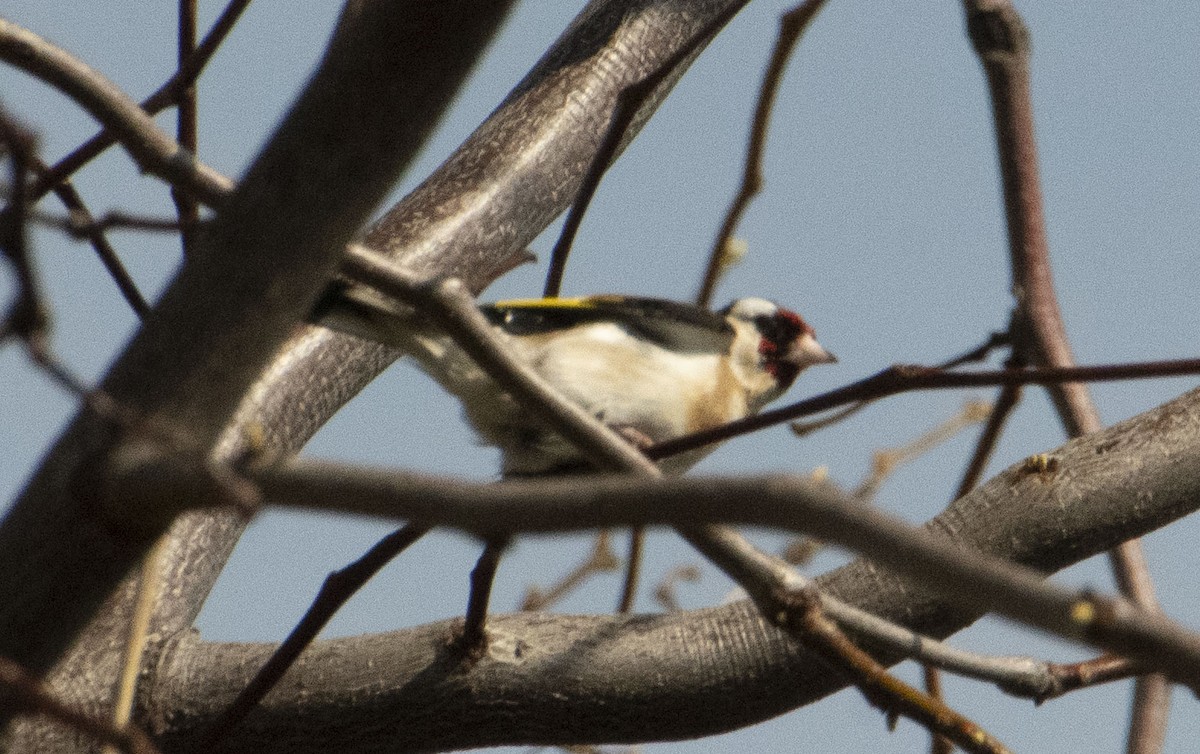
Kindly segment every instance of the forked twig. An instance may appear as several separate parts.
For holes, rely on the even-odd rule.
[[[559,601],[576,588],[589,576],[596,573],[614,570],[622,564],[612,550],[609,531],[603,529],[595,538],[592,550],[587,558],[552,586],[544,590],[537,587],[530,588],[522,600],[519,609],[523,611],[538,611],[546,609]]]
[[[992,405],[977,401],[971,401],[952,417],[903,445],[873,452],[871,472],[860,483],[851,494],[856,499],[866,502],[874,497],[882,483],[901,465],[912,461],[951,439],[968,427],[988,420],[992,413]]]
[[[779,596],[783,610],[777,613],[776,624],[793,635],[848,677],[870,703],[885,712],[893,728],[898,716],[908,717],[932,732],[948,739],[967,751],[979,754],[1005,754],[1011,751],[980,726],[946,705],[938,698],[923,693],[892,675],[866,652],[855,645],[821,609],[821,598],[815,588]]]
[[[69,178],[65,178],[53,186],[53,191],[68,212],[68,216],[62,223],[44,215],[31,213],[30,219],[36,222],[58,225],[75,237],[85,238],[90,244],[123,297],[140,320],[149,312],[149,306],[104,233],[107,228],[122,224],[126,216],[110,213],[99,219],[94,218]],[[38,158],[34,163],[34,169],[41,177],[50,169]],[[178,229],[177,223],[172,222],[171,233]]]
[[[680,611],[682,608],[675,596],[675,586],[681,582],[698,582],[701,577],[700,569],[694,565],[681,565],[670,570],[656,586],[653,592],[655,599],[668,612]]]
[[[152,94],[141,102],[141,108],[153,116],[176,102],[180,91],[195,81],[236,24],[242,13],[252,0],[230,0],[202,41],[197,45],[195,51],[173,76]],[[118,136],[111,129],[105,129],[48,169],[31,188],[31,194],[35,199],[41,197],[54,186],[58,185],[88,162],[118,141]]]
[[[865,503],[870,503],[889,476],[903,464],[913,461],[956,435],[971,425],[989,420],[993,408],[988,404],[971,400],[955,415],[917,437],[899,446],[874,451],[872,455],[872,467],[850,494],[854,498]],[[798,565],[808,561],[821,547],[821,543],[809,537],[798,537],[785,544],[785,560]],[[854,411],[867,406],[866,401],[850,405],[847,410]],[[841,420],[843,412],[839,412],[835,418]],[[813,426],[818,422],[811,422],[807,426]]]
[[[113,83],[64,50],[43,38],[0,17],[0,59],[29,74],[69,96],[84,110],[112,131],[141,169],[185,190],[210,206],[217,206],[228,198],[233,183],[212,168],[201,163],[160,130],[154,120]]]

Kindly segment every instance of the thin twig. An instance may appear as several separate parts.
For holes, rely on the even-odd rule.
[[[1146,672],[1144,667],[1126,658],[1112,655],[1106,655],[1090,660],[1074,663],[1051,665],[1049,669],[1056,679],[1056,684],[1062,693],[1088,688],[1105,683],[1128,679]]]
[[[233,702],[213,723],[197,750],[208,750],[243,720],[278,682],[339,609],[371,578],[409,546],[429,531],[429,527],[418,524],[409,524],[383,538],[358,560],[331,574],[326,578],[318,594],[304,615],[255,676],[241,691]]]
[[[671,569],[656,586],[653,592],[655,598],[664,609],[669,612],[679,612],[682,608],[675,596],[676,585],[680,582],[698,582],[701,577],[700,569],[694,565],[682,565]]]
[[[73,729],[84,733],[129,754],[159,754],[159,750],[145,733],[131,725],[116,728],[108,720],[83,713],[63,703],[36,677],[11,660],[0,656],[0,687],[6,687],[9,692],[5,694],[6,702],[14,705],[29,713],[45,715]]]
[[[94,218],[71,181],[65,179],[53,186],[53,192],[69,213],[65,219],[34,210],[29,211],[29,221],[60,228],[77,238],[82,238],[88,241],[130,307],[141,319],[150,308],[103,231],[120,224],[116,215],[109,215],[99,220]],[[35,157],[32,167],[38,176],[43,176],[50,170],[43,161]],[[178,224],[171,220],[171,232],[178,231]],[[36,195],[35,191],[31,189],[29,194]]]
[[[971,400],[957,414],[916,438],[900,446],[876,451],[873,454],[871,471],[851,493],[854,498],[867,503],[873,498],[884,481],[901,465],[912,461],[951,439],[968,427],[987,420],[992,412],[991,404]]]
[[[252,0],[230,0],[205,37],[196,48],[195,52],[176,72],[173,76],[152,94],[141,102],[141,109],[153,116],[175,103],[181,89],[190,85],[197,79],[213,55],[231,31],[242,13]],[[59,161],[45,172],[31,189],[32,196],[37,200],[53,187],[58,185],[88,162],[119,140],[114,132],[106,128]]]
[[[644,554],[645,534],[645,527],[635,526],[630,530],[628,555],[622,589],[616,612],[621,613],[628,613],[632,611],[635,604],[640,572]]]
[[[941,671],[932,665],[926,664],[922,666],[924,683],[927,694],[932,698],[938,700],[944,700],[943,690],[941,680]],[[938,733],[931,731],[931,737],[930,750],[931,754],[952,754],[954,747],[952,740]]]
[[[1005,424],[1020,400],[1021,394],[1021,386],[1009,385],[1001,388],[972,454],[971,458],[954,495],[954,499],[961,497],[977,486],[995,449]]]
[[[114,229],[125,229],[138,231],[175,234],[185,229],[177,219],[136,215],[121,211],[111,211],[97,218],[82,204],[76,193],[72,195],[77,198],[68,207],[68,214],[63,216],[45,212],[31,211],[28,218],[30,222],[63,231],[77,239],[90,239],[92,235]],[[68,182],[59,185],[61,189],[72,185]]]
[[[970,363],[983,362],[995,349],[1007,346],[1009,342],[1008,335],[1004,333],[992,333],[984,343],[975,348],[946,360],[937,365],[938,369],[949,370]],[[851,417],[872,404],[873,400],[864,400],[839,410],[832,415],[805,422],[793,422],[788,426],[796,436],[802,437],[838,423]],[[1005,364],[1010,368],[1013,364]]]
[[[176,137],[180,145],[193,155],[198,155],[198,106],[197,89],[194,80],[178,89],[177,108],[177,128]],[[197,27],[197,0],[179,0],[177,52],[177,77],[195,54]],[[182,252],[187,255],[192,248],[193,230],[199,221],[199,205],[190,195],[172,186],[171,195],[176,207],[181,233]]]
[[[16,290],[13,302],[0,321],[0,345],[10,336],[22,339],[31,353],[45,351],[48,336],[49,316],[40,294],[28,247],[28,225],[27,220],[30,204],[28,192],[28,177],[35,155],[35,139],[32,133],[18,124],[0,108],[0,143],[7,151],[10,163],[12,188],[7,205],[0,214],[0,255],[6,258],[15,272]]]
[[[893,366],[872,376],[831,391],[780,408],[767,411],[711,429],[654,445],[645,451],[649,457],[657,460],[698,448],[803,416],[815,414],[850,403],[918,390],[953,389],[999,385],[1052,384],[1065,381],[1111,381],[1179,376],[1200,373],[1200,359],[1181,359],[1134,363],[1077,367],[1046,367],[1017,370],[981,370],[965,372],[946,371],[932,367],[905,365]]]
[[[154,120],[111,81],[64,50],[39,36],[0,17],[0,59],[63,92],[110,130],[142,169],[184,190],[210,206],[220,205],[232,189],[232,183],[210,167],[203,164],[160,130]]]
[[[741,184],[727,211],[713,246],[703,280],[696,297],[697,305],[708,307],[721,273],[726,266],[727,249],[742,215],[755,195],[761,190],[763,179],[762,165],[770,118],[787,63],[797,42],[824,4],[824,0],[808,0],[783,15],[780,20],[780,28],[767,70],[761,85],[753,119]]]
[[[918,458],[953,437],[968,426],[987,420],[992,412],[989,404],[971,400],[952,417],[914,439],[897,447],[873,451],[871,468],[850,494],[856,499],[865,503],[871,502],[884,482],[902,465]],[[811,538],[803,537],[788,543],[786,547],[792,554],[787,561],[798,564],[807,560],[821,545]],[[839,420],[846,411],[855,411],[870,404],[861,401],[834,416]],[[805,426],[806,430],[819,422],[812,422]],[[790,427],[796,432],[796,422]]]
[[[618,95],[608,127],[600,144],[595,151],[564,222],[563,228],[551,254],[543,296],[552,297],[559,295],[567,261],[574,240],[589,205],[605,173],[616,157],[642,107],[658,88],[678,73],[679,66],[692,56],[740,10],[740,6],[733,6],[717,15],[686,43],[643,79],[624,88]]]
[[[780,604],[785,608],[777,613],[776,623],[829,661],[855,684],[870,703],[882,710],[892,719],[900,715],[912,719],[934,733],[945,737],[967,751],[979,754],[1005,754],[1011,751],[980,726],[952,709],[936,698],[923,693],[893,676],[880,664],[846,637],[821,609],[821,597],[815,589],[780,595]]]
[[[455,643],[455,647],[468,661],[478,658],[487,648],[487,638],[485,626],[491,594],[502,553],[507,545],[507,538],[502,538],[497,540],[487,540],[470,578],[470,589],[465,616],[461,633]]]
[[[596,573],[614,570],[622,564],[612,550],[609,531],[603,530],[596,536],[591,552],[587,558],[552,586],[544,590],[536,587],[530,589],[522,600],[519,609],[523,611],[540,611],[552,606],[577,587],[589,576]]]
[[[0,346],[11,336],[20,339],[30,360],[54,381],[69,392],[80,397],[101,416],[113,416],[121,414],[109,397],[101,392],[91,390],[52,354],[49,343],[49,313],[43,301],[29,252],[27,219],[29,214],[28,178],[30,169],[36,162],[34,137],[12,120],[0,108],[0,144],[6,145],[12,169],[12,187],[8,204],[0,214],[0,254],[7,258],[14,269],[17,283],[15,299],[0,321]]]

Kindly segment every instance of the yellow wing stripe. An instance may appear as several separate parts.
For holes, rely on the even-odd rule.
[[[493,304],[496,308],[511,308],[526,309],[530,308],[557,309],[587,309],[596,308],[598,303],[619,301],[621,296],[596,296],[561,298],[535,298],[498,301]]]

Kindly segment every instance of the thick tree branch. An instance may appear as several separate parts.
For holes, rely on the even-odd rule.
[[[450,625],[438,624],[391,634],[317,642],[229,743],[231,749],[306,751],[305,741],[359,741],[365,720],[388,721],[380,734],[400,750],[426,750],[505,743],[661,740],[710,734],[760,721],[826,695],[843,684],[821,663],[763,621],[751,605],[739,603],[714,609],[649,617],[496,616],[489,622],[493,651],[465,675],[443,652]],[[1045,475],[1016,466],[958,501],[926,526],[937,536],[1050,573],[1194,510],[1200,489],[1200,390],[1158,408],[1054,451],[1059,471]],[[182,739],[221,710],[272,646],[205,644],[189,639],[165,656],[159,684],[145,692],[151,718],[169,720],[163,743]],[[819,580],[824,590],[849,603],[933,637],[943,637],[971,623],[979,613],[957,607],[927,590],[861,560]],[[336,693],[316,700],[308,691],[318,684],[356,695],[353,716]],[[366,686],[379,690],[369,701],[361,692]],[[669,689],[655,680],[672,677]],[[694,663],[698,653],[710,662]]]
[[[383,216],[363,237],[367,245],[385,251],[397,263],[423,277],[456,276],[476,293],[524,259],[526,246],[569,204],[621,90],[655,70],[715,17],[746,1],[690,2],[676,0],[595,0],[482,126],[440,168]],[[323,423],[397,357],[395,350],[320,327],[304,327],[285,344],[247,396],[221,442],[217,455],[228,460],[251,450],[247,436],[262,436],[257,449],[282,457],[296,452]],[[172,532],[181,576],[172,586],[178,595],[170,625],[185,629],[199,609],[243,526],[226,512],[187,515]],[[646,105],[645,115],[668,94],[663,89]]]
[[[405,5],[351,1],[323,63],[295,107],[206,232],[142,330],[105,379],[103,389],[123,407],[181,438],[182,446],[202,455],[208,451],[269,358],[302,318],[339,261],[343,248],[414,155],[474,57],[459,55],[469,39],[486,40],[502,8],[495,3],[442,4],[414,19]],[[0,529],[0,650],[42,673],[187,502],[151,511],[92,507],[77,480],[86,479],[123,438],[103,421],[85,412],[69,429]],[[479,25],[463,28],[462,14],[474,17]],[[357,138],[342,138],[349,128]]]
[[[646,76],[716,15],[745,1],[684,2],[680,0],[596,0],[496,112],[441,169],[392,210],[367,235],[368,242],[387,248],[394,258],[426,274],[454,274],[477,292],[520,260],[526,246],[569,201],[599,137],[599,123],[605,123],[618,94],[630,82]],[[277,454],[294,452],[342,405],[394,359],[393,351],[321,328],[303,328],[285,344],[249,392],[218,445],[216,455],[227,460],[258,449]],[[188,628],[245,525],[236,514],[219,511],[186,514],[173,526],[162,587],[176,598],[158,606],[154,621],[164,637]],[[107,638],[122,625],[131,594],[126,590],[114,597],[103,617],[91,626],[78,652],[60,666],[57,676],[76,685],[85,667],[100,680],[111,666]],[[468,61],[478,54],[457,41],[444,49]],[[664,88],[642,112],[646,117],[668,92]],[[496,26],[478,13],[470,18],[482,28]],[[454,86],[440,86],[442,98],[449,98]],[[429,67],[438,68],[440,59],[429,57]],[[309,412],[296,413],[295,405],[309,406]],[[419,120],[416,110],[405,113]]]

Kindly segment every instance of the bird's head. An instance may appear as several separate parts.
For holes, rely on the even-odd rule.
[[[774,384],[768,384],[762,397],[763,402],[769,401],[789,388],[801,371],[812,365],[836,362],[836,358],[816,341],[814,329],[795,312],[761,298],[746,298],[734,301],[721,312],[736,329],[734,362],[768,376]]]

